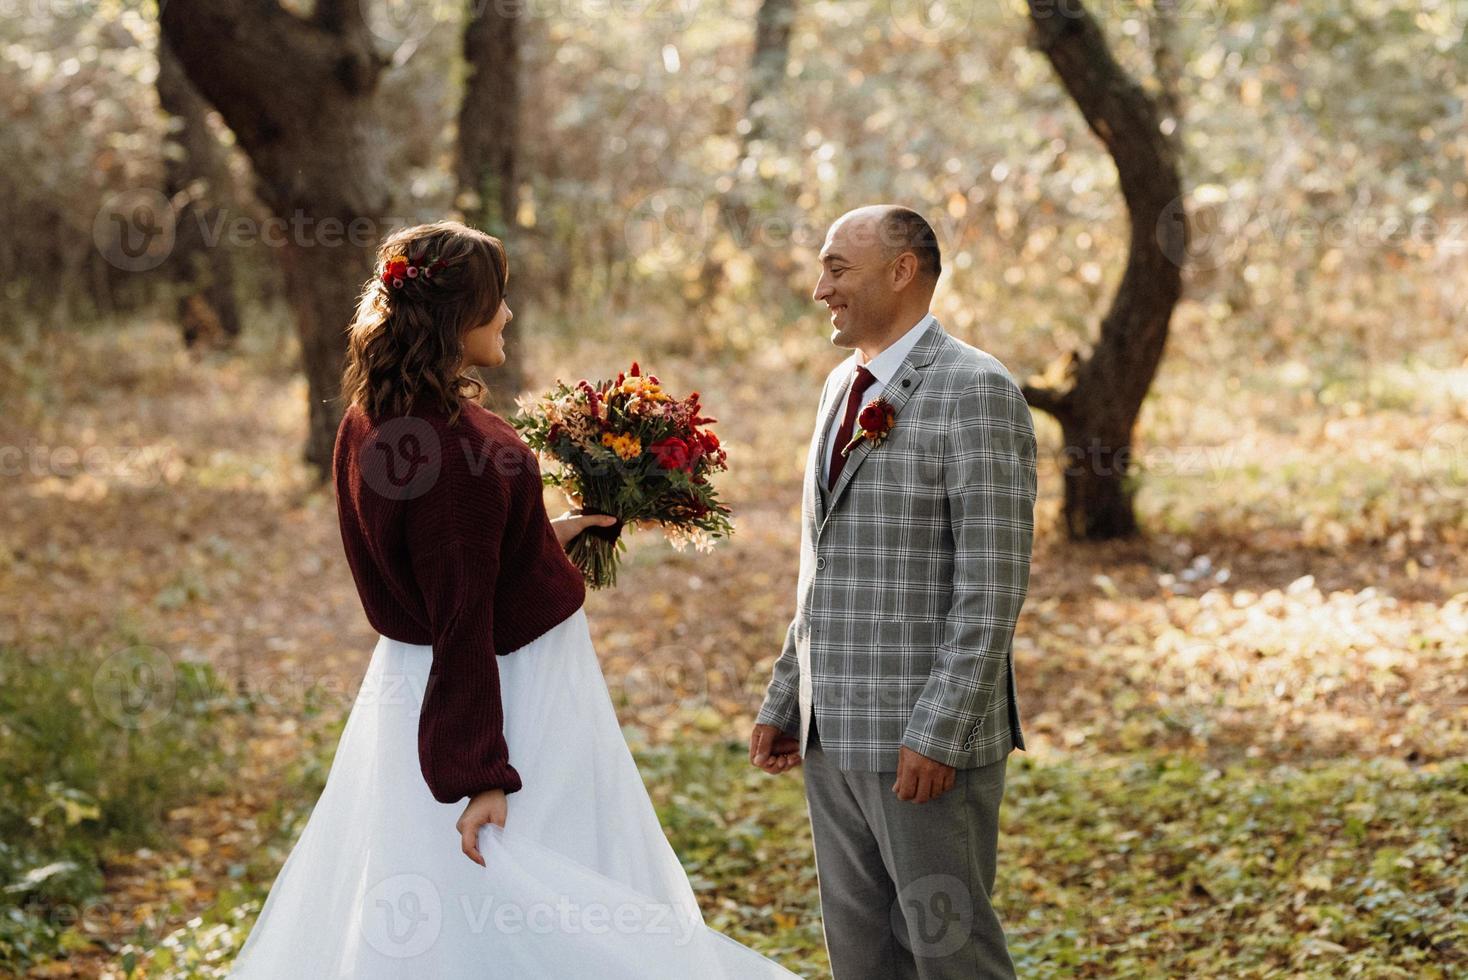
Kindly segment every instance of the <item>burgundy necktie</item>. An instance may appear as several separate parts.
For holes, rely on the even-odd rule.
[[[861,400],[864,392],[877,380],[864,366],[858,366],[848,398],[844,416],[832,450],[828,483],[828,492],[833,490],[842,471],[846,460],[841,450],[852,440],[856,419],[862,406]]]

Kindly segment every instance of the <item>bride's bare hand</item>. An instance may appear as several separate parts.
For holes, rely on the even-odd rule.
[[[484,826],[491,823],[503,828],[507,817],[507,800],[504,790],[494,789],[484,791],[473,796],[456,824],[456,829],[461,833],[461,847],[466,856],[481,866],[486,866],[478,845],[479,830]]]
[[[569,511],[550,521],[552,526],[562,547],[566,547],[574,538],[588,527],[595,526],[609,527],[617,524],[617,518],[610,515],[584,514]]]

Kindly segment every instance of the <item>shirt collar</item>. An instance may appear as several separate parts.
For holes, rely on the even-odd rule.
[[[892,377],[914,347],[926,328],[934,319],[932,314],[928,313],[894,343],[863,366],[884,386]],[[856,353],[857,364],[861,365],[860,352]]]

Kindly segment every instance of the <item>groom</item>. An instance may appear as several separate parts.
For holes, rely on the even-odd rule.
[[[847,213],[831,227],[821,252],[822,271],[813,296],[831,310],[833,345],[856,350],[826,378],[805,472],[797,607],[750,739],[751,762],[774,774],[804,763],[826,941],[835,980],[1014,977],[1014,970],[991,898],[996,871],[998,818],[1009,751],[1024,748],[1012,671],[1011,638],[1027,592],[1036,490],[1036,445],[1029,408],[1013,378],[996,358],[947,334],[928,310],[941,267],[936,237],[927,221],[906,207],[872,206]]]

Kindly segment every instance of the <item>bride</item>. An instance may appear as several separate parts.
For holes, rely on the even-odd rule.
[[[508,262],[501,241],[454,221],[400,229],[379,245],[380,272],[364,286],[352,326],[342,392],[347,403],[332,464],[344,550],[369,623],[380,635],[338,746],[325,787],[234,964],[233,977],[292,978],[747,978],[795,976],[703,923],[691,886],[663,832],[619,726],[588,630],[582,577],[563,551],[574,535],[612,518],[587,516],[546,517],[537,459],[505,421],[473,400],[483,389],[462,368],[503,364]]]

